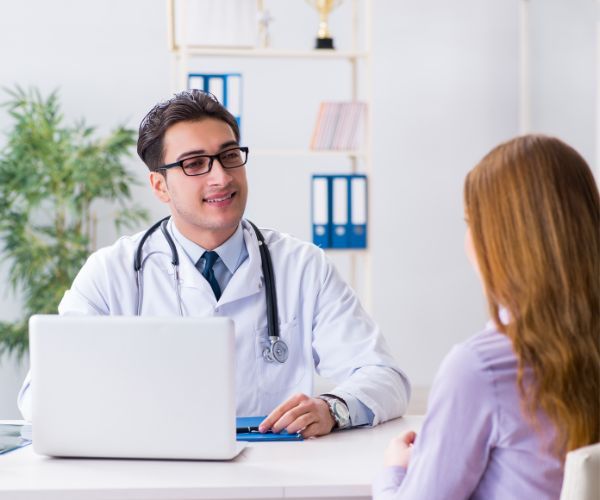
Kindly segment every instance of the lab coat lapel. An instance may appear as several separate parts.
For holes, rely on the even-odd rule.
[[[264,291],[263,284],[263,278],[260,255],[258,248],[258,242],[253,232],[244,224],[243,229],[244,240],[248,253],[248,258],[244,261],[233,275],[224,291],[218,304],[221,305],[236,301]]]
[[[203,291],[208,295],[214,298],[214,294],[207,280],[202,275],[185,253],[183,248],[178,245],[178,250],[180,257],[180,282],[182,287],[193,288]]]
[[[244,261],[233,275],[222,295],[218,303],[220,305],[236,301],[263,291],[263,278],[260,255],[257,239],[251,229],[244,225],[244,239],[248,253],[248,258]],[[180,285],[184,288],[195,288],[214,300],[214,294],[208,283],[188,257],[182,247],[174,240],[179,256],[179,263]],[[162,234],[155,234],[153,238],[153,248],[156,244],[157,251],[171,255],[170,249]],[[163,258],[163,270],[173,279],[174,272],[169,260]]]
[[[182,246],[174,239],[179,258],[179,281],[182,288],[193,288],[201,291],[208,296],[214,298],[214,294],[208,283],[195,266],[185,252]],[[171,256],[171,251],[164,237],[161,233],[158,237],[156,245],[160,246],[160,252],[164,252]],[[166,265],[162,267],[172,281],[174,273],[173,266],[165,259],[164,261]]]

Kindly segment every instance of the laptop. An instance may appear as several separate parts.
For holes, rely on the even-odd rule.
[[[190,459],[225,460],[234,458],[245,445],[236,442],[234,358],[235,354],[234,323],[227,318],[83,316],[34,315],[29,322],[32,383],[32,419],[34,452],[48,456],[162,459]]]

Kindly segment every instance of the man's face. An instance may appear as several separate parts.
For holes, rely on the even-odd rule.
[[[169,205],[172,217],[177,227],[186,237],[210,250],[217,247],[230,237],[237,227],[243,215],[247,199],[247,183],[245,166],[225,170],[216,158],[210,172],[199,176],[187,176],[179,166],[168,170],[165,177],[157,172],[151,172],[150,177],[151,185],[158,198]],[[211,118],[207,118],[200,121],[187,121],[174,124],[166,131],[163,144],[164,164],[168,164],[200,154],[216,154],[233,146],[238,145],[231,127],[223,121]]]

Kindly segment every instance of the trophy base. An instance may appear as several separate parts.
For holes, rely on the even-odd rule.
[[[315,48],[318,49],[334,49],[334,45],[333,40],[332,38],[317,38]]]

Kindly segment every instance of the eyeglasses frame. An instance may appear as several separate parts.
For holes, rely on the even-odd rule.
[[[172,168],[180,167],[186,176],[198,176],[205,175],[211,172],[215,160],[218,160],[222,168],[228,170],[242,167],[247,163],[249,151],[249,147],[239,146],[233,146],[235,147],[230,147],[214,155],[204,154],[194,155],[175,162],[151,169],[154,171],[165,171]],[[209,158],[209,163],[208,170],[205,172],[197,174],[188,174],[183,166],[183,162],[197,157],[204,157]],[[219,157],[223,154],[234,149],[238,149],[245,153],[245,159],[243,164],[233,167],[227,167],[223,165]]]

